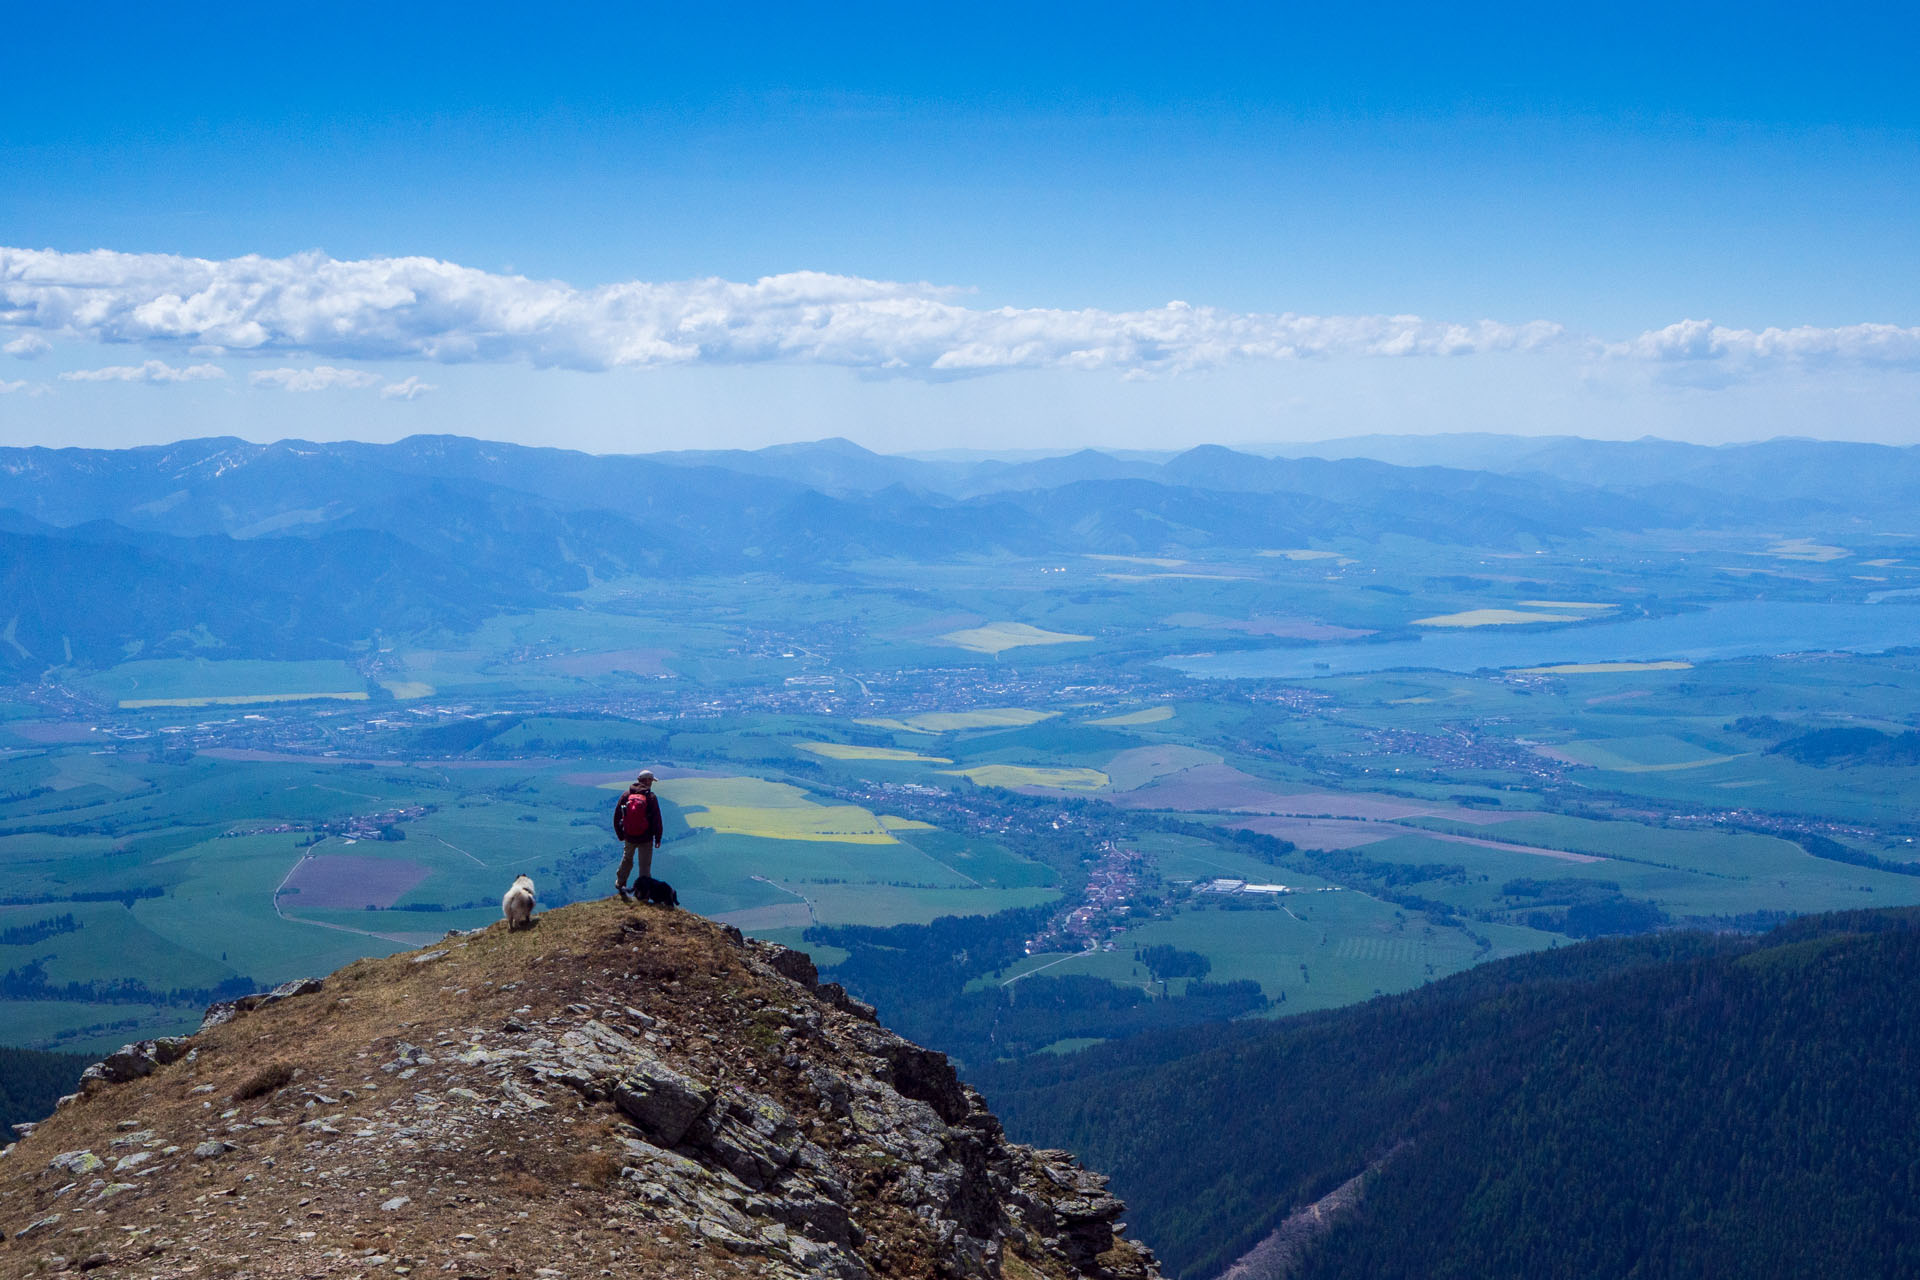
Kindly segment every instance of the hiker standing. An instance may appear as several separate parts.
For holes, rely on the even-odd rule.
[[[658,799],[653,793],[654,773],[650,770],[643,770],[616,803],[613,820],[615,834],[623,842],[624,850],[616,878],[616,889],[622,900],[630,900],[626,877],[637,862],[638,880],[650,879],[653,854],[663,839],[664,825]]]

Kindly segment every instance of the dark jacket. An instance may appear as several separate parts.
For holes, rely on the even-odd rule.
[[[659,842],[664,832],[664,823],[658,799],[651,791],[641,793],[637,787],[630,787],[616,801],[613,820],[616,837],[624,841],[638,843],[648,841]],[[634,794],[644,794],[646,799],[644,822],[640,830],[629,829],[625,814],[627,800]]]

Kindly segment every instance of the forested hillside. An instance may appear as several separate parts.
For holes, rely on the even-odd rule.
[[[1920,1078],[1920,913],[1896,910],[1807,917],[1756,939],[1686,933],[1591,943],[1487,966],[1408,994],[1318,1016],[1144,1037],[1071,1056],[984,1068],[975,1075],[1017,1137],[1071,1148],[1112,1171],[1139,1230],[1180,1277],[1216,1276],[1284,1218],[1379,1161],[1359,1205],[1310,1250],[1300,1275],[1315,1277],[1591,1277],[1663,1275],[1816,1276],[1913,1274],[1920,1265]]]
[[[11,1127],[14,1123],[36,1121],[51,1113],[59,1097],[72,1091],[89,1060],[84,1056],[6,1048],[0,1048],[0,1145],[13,1141],[15,1135]]]

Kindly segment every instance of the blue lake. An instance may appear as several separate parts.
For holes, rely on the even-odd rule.
[[[1920,609],[1909,603],[1827,604],[1745,601],[1714,606],[1698,612],[1575,627],[1514,632],[1491,627],[1435,634],[1411,641],[1272,648],[1170,658],[1163,663],[1196,677],[1301,679],[1399,669],[1459,671],[1591,662],[1676,660],[1699,661],[1816,650],[1872,652],[1920,644]]]

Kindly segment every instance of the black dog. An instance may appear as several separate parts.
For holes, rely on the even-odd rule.
[[[669,883],[650,877],[640,877],[632,887],[632,892],[639,901],[676,909],[679,905],[677,893]]]

